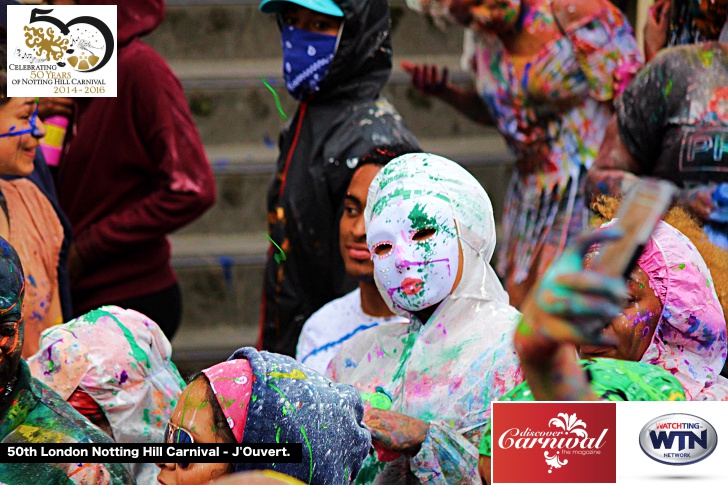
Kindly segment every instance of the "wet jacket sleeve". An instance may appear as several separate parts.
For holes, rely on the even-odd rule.
[[[145,197],[117,212],[112,213],[84,232],[76,235],[76,243],[80,254],[87,264],[128,249],[129,245],[159,238],[193,221],[213,205],[216,198],[215,181],[198,132],[193,121],[180,83],[164,61],[150,64],[144,69],[137,70],[135,84],[133,114],[137,133],[129,133],[130,143],[141,142],[156,169],[156,173],[149,176],[155,178],[155,189]]]

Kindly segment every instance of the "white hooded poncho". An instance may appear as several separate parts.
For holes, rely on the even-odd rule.
[[[410,459],[403,456],[390,463],[380,463],[370,455],[357,478],[357,483],[408,483],[414,478],[409,470],[423,483],[442,484],[479,484],[477,446],[490,416],[490,403],[522,381],[523,377],[512,341],[514,331],[521,314],[508,303],[508,298],[489,263],[495,248],[496,235],[491,203],[482,186],[465,170],[454,162],[435,155],[419,153],[398,157],[381,170],[370,186],[365,214],[366,227],[382,208],[414,197],[423,207],[435,198],[449,201],[454,213],[463,256],[461,281],[451,294],[442,301],[430,319],[422,324],[415,315],[395,307],[378,279],[377,284],[383,297],[393,311],[408,318],[408,322],[387,324],[363,332],[345,344],[329,366],[328,373],[335,381],[354,385],[361,393],[374,393],[379,385],[392,397],[392,410],[430,423],[429,431],[419,453]]]

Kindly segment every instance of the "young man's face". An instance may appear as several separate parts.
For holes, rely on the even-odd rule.
[[[281,16],[284,24],[293,27],[315,33],[327,35],[337,36],[342,22],[341,18],[319,13],[292,3],[287,3],[285,7],[281,10]]]
[[[373,277],[373,265],[366,241],[366,233],[364,221],[364,214],[369,186],[381,167],[371,164],[362,166],[355,172],[348,189],[344,204],[344,211],[340,223],[340,249],[347,273],[354,278],[364,277]]]

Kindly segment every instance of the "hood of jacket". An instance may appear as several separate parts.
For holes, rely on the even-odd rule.
[[[162,22],[164,18],[165,10],[164,0],[80,0],[79,5],[118,5],[117,15],[118,43],[120,47],[130,42],[133,38],[143,36],[150,33],[158,27]]]
[[[366,98],[373,99],[377,97],[389,78],[392,66],[391,30],[388,0],[334,0],[344,13],[344,23],[335,55],[328,72],[320,86],[320,90],[308,101],[315,104],[332,99],[359,99]]]
[[[334,383],[317,372],[301,364],[290,357],[246,347],[238,350],[227,360],[244,359],[248,360],[253,374],[252,395],[249,399],[247,415],[242,443],[305,443],[302,462],[265,465],[253,463],[237,463],[236,472],[259,469],[272,469],[311,484],[344,484],[355,478],[371,446],[371,436],[363,421],[364,406],[360,395],[352,386]]]

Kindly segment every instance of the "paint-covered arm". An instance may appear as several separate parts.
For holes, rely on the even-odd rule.
[[[157,239],[193,221],[213,205],[216,199],[215,181],[198,132],[191,115],[180,82],[164,62],[150,64],[144,72],[139,71],[134,74],[134,92],[132,114],[137,131],[126,136],[140,138],[150,159],[156,167],[156,173],[149,176],[148,189],[145,197],[130,201],[118,210],[101,219],[84,231],[74,235],[79,253],[86,264],[94,264],[128,249],[131,245]],[[129,160],[127,170],[134,170],[134,160]]]
[[[583,369],[578,363],[576,351],[573,345],[557,343],[536,333],[532,327],[525,320],[519,325],[514,339],[514,343],[521,358],[521,363],[526,380],[536,400],[543,401],[593,401],[598,400],[591,387],[586,374]],[[532,319],[525,314],[532,314],[528,306],[533,302],[527,301],[524,310],[524,318]]]
[[[576,59],[589,85],[589,95],[599,101],[612,103],[619,97],[641,69],[644,61],[631,27],[625,15],[608,0],[593,0],[589,2],[576,2],[569,0],[554,1],[554,11],[562,29],[567,35],[574,49]]]
[[[483,125],[490,125],[494,123],[487,107],[482,99],[474,89],[461,88],[450,83],[448,79],[449,71],[447,67],[441,68],[435,65],[426,64],[418,65],[405,61],[400,64],[406,73],[410,75],[413,87],[423,94],[436,97],[441,99],[467,117],[476,122]]]
[[[620,302],[627,297],[626,283],[620,278],[611,278],[583,268],[582,259],[587,250],[595,243],[620,237],[619,232],[613,227],[582,237],[574,244],[568,247],[559,259],[548,270],[538,285],[529,295],[524,305],[523,316],[514,335],[514,345],[518,353],[526,379],[535,399],[547,401],[584,401],[598,400],[591,387],[587,375],[578,362],[574,344],[597,344],[602,342],[601,329],[622,311]]]

